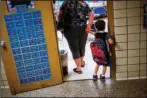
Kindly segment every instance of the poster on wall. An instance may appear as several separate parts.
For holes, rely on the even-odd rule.
[[[147,2],[144,6],[144,19],[143,23],[145,23],[143,25],[144,29],[147,29]]]
[[[25,4],[28,8],[34,8],[34,0],[7,0],[7,4],[8,10],[9,12],[14,11],[16,11],[16,6],[19,5]]]

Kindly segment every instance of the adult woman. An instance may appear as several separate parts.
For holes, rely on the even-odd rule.
[[[64,14],[64,21],[66,25],[64,28],[64,35],[67,40],[69,47],[72,53],[73,58],[77,66],[77,68],[74,68],[73,71],[79,74],[83,73],[82,72],[81,69],[81,65],[85,64],[84,63],[83,59],[85,54],[85,48],[87,37],[87,33],[90,32],[92,23],[93,23],[94,15],[94,14],[86,2],[83,1],[85,0],[66,0],[68,1],[64,1],[60,8],[58,16],[58,21]],[[87,22],[87,16],[89,16],[89,21],[87,25]]]

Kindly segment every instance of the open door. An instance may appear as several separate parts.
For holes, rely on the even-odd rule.
[[[35,8],[27,10],[27,6],[23,5],[19,6],[16,7],[17,11],[13,12],[8,12],[8,7],[6,1],[2,1],[0,5],[2,13],[0,15],[2,16],[0,20],[1,24],[0,33],[0,38],[1,38],[3,42],[2,49],[2,58],[8,81],[11,93],[14,94],[41,88],[53,85],[59,84],[63,82],[62,78],[62,74],[61,70],[60,61],[57,43],[56,32],[54,22],[53,10],[52,6],[52,2],[51,0],[49,1],[34,1],[34,4]]]

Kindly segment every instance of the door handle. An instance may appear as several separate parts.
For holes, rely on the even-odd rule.
[[[4,48],[5,46],[5,41],[1,41],[0,44],[0,46]]]

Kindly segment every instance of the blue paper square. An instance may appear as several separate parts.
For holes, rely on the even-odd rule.
[[[27,54],[23,54],[23,58],[26,59],[30,59],[31,58],[31,54],[29,53]]]
[[[33,20],[31,19],[27,20],[25,20],[25,26],[30,26],[34,25]]]
[[[34,12],[33,13],[33,18],[41,17],[41,11],[36,11]]]
[[[42,64],[44,62],[48,62],[48,57],[42,57],[41,60]]]
[[[28,13],[23,13],[24,20],[25,19],[31,19],[32,17],[32,13],[30,12],[26,12]]]
[[[38,46],[31,46],[30,49],[31,52],[35,52],[40,50],[39,49]]]
[[[36,81],[38,81],[43,80],[43,76],[36,76]]]
[[[17,34],[22,35],[20,34],[25,34],[26,31],[24,27],[20,27],[22,28],[17,28]]]
[[[16,49],[12,49],[13,55],[21,54],[21,52],[20,48]]]
[[[10,42],[18,41],[18,36],[16,35],[9,35]]]
[[[32,64],[35,64],[33,65],[40,63],[41,63],[41,59],[39,58],[34,58],[36,59],[32,59]]]
[[[29,71],[31,72],[27,72],[27,77],[31,77],[35,76],[35,75],[34,71]]]
[[[9,29],[7,30],[8,34],[9,35],[17,35],[16,29]]]
[[[38,40],[37,38],[38,44],[45,44],[45,39],[43,38],[39,38]]]
[[[20,84],[24,84],[28,83],[28,79],[20,79]]]
[[[18,67],[17,70],[18,73],[22,73],[25,72],[25,68],[23,67]]]
[[[23,18],[22,19],[22,14],[20,12],[19,14],[15,14],[14,17],[15,20],[22,20]]]
[[[15,28],[15,23],[13,22],[9,22],[7,23],[6,24],[6,28],[9,29]]]
[[[19,40],[26,40],[27,38],[28,37],[24,34],[19,34],[21,35],[17,35],[19,36]]]
[[[11,48],[16,48],[20,47],[20,46],[19,42],[12,42],[11,44]]]
[[[4,16],[5,22],[14,21],[14,15],[6,15]]]
[[[46,44],[42,44],[44,45],[40,45],[38,46],[40,51],[43,50],[47,50]]]
[[[39,52],[33,52],[32,54],[31,52],[31,57],[34,58],[41,56],[39,54]],[[34,51],[34,50],[33,49],[33,51]]]
[[[21,79],[27,78],[27,74],[25,73],[20,73],[19,76],[20,80]]]
[[[41,18],[37,18],[35,19],[34,20],[34,25],[38,25],[43,23],[42,22]]]
[[[51,74],[47,74],[43,75],[44,80],[50,79],[51,78]]]
[[[37,45],[37,39],[32,39],[30,40],[29,41],[29,45]]]
[[[47,51],[40,51],[40,55],[41,57],[48,56],[48,55]]]
[[[41,25],[36,25],[35,27],[35,31],[42,31],[43,30],[43,26]]]
[[[20,5],[16,6],[16,11],[19,12],[26,12],[27,10],[27,6],[25,5]]]
[[[27,27],[26,28],[26,32],[34,32],[34,26],[29,26]]]
[[[16,63],[16,67],[23,67],[24,65],[23,61],[17,61],[19,62],[14,62]]]
[[[25,47],[29,45],[28,40],[23,40],[25,41],[20,41],[20,43],[21,47]]]
[[[42,68],[40,64],[36,64],[35,66],[34,64],[34,70],[38,70]]]
[[[22,48],[22,53],[29,53],[30,52],[30,48],[28,47],[24,47],[26,48]]]
[[[34,66],[26,66],[26,71],[33,71],[34,70]]]
[[[34,32],[27,32],[27,35],[28,39],[32,39],[36,38],[36,33]]]
[[[49,68],[49,63],[45,63],[41,64],[43,69],[48,68]]]
[[[44,35],[43,31],[38,31],[40,32],[36,32],[37,38],[42,38],[43,37],[44,39]]]
[[[50,73],[50,69],[48,68],[44,69],[43,70],[43,74],[47,74]]]
[[[24,22],[22,21],[16,21],[15,23],[16,27],[20,27],[24,26]]]
[[[22,60],[22,55],[18,55],[14,56],[15,61],[19,61]]]
[[[36,70],[35,73],[36,76],[41,75],[42,75],[43,71],[42,73],[42,70]]]
[[[30,60],[24,60],[24,64],[27,66],[28,66],[32,65],[32,61]],[[27,68],[31,68],[33,67],[29,67]]]
[[[35,77],[30,77],[29,79],[28,77],[28,82],[31,83],[36,81]]]

